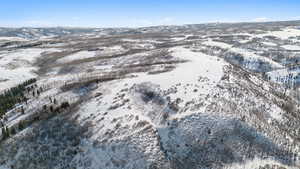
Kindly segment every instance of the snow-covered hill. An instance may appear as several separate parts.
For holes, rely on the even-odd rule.
[[[34,38],[15,36],[0,39],[1,48],[0,53],[0,94],[5,94],[8,89],[35,77],[37,81],[19,88],[22,94],[15,96],[17,104],[1,115],[0,130],[0,169],[26,169],[30,168],[49,169],[179,169],[226,169],[241,168],[274,169],[295,169],[300,167],[299,133],[300,129],[299,93],[299,70],[300,22],[272,22],[264,23],[214,24],[156,27],[132,29],[102,29],[74,30],[69,33],[60,33],[66,29],[53,30],[49,28],[37,28]],[[15,30],[0,29],[0,35]],[[49,37],[47,32],[52,32],[54,37]],[[33,32],[32,28],[24,31]]]

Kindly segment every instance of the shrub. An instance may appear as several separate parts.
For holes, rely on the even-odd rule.
[[[63,102],[60,107],[63,109],[69,108],[70,106],[69,102],[65,101],[67,102]]]
[[[15,135],[16,133],[16,131],[14,127],[13,126],[10,130],[10,135]]]
[[[23,130],[25,127],[24,121],[20,121],[18,125],[18,129],[21,130]]]

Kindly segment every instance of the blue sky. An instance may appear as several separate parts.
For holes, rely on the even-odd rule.
[[[287,20],[293,20],[300,19],[300,0],[104,0],[15,0],[1,0],[0,5],[0,26],[11,26],[15,27],[26,26],[31,26],[35,27],[40,26],[68,26],[91,27],[136,27],[141,26],[186,24],[214,22],[229,22],[252,21]]]

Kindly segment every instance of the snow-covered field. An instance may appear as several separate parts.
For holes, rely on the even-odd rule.
[[[274,36],[281,39],[285,40],[291,38],[291,37],[295,37],[300,36],[300,31],[299,29],[291,28],[287,28],[283,29],[279,31],[270,31],[264,34],[256,35],[254,36],[262,38],[266,36]]]
[[[268,46],[277,46],[277,44],[270,42],[261,42],[264,44]]]
[[[27,28],[19,32],[26,40],[16,37],[0,39],[13,42],[0,51],[0,91],[17,85],[33,77],[37,78],[37,82],[32,85],[32,91],[23,93],[30,100],[18,104],[0,119],[11,133],[10,137],[0,141],[0,169],[45,168],[63,169],[67,168],[82,169],[231,169],[247,168],[260,169],[297,169],[300,165],[299,128],[300,124],[298,87],[300,70],[298,65],[299,55],[299,43],[300,29],[280,23],[265,24],[245,23],[238,26],[234,24],[224,24],[194,25],[129,29],[89,29],[77,35],[72,33],[72,29],[59,30],[56,37],[51,29],[51,35]],[[0,139],[4,136],[0,129]],[[66,102],[72,106],[66,108]],[[19,110],[23,106],[24,114]]]
[[[298,50],[299,51],[300,50],[300,46],[294,45],[285,45],[281,47],[285,48],[287,50]]]
[[[51,52],[60,51],[57,49],[45,49],[34,48],[30,49],[23,49],[15,51],[9,51],[6,53],[1,53],[0,56],[0,70],[1,74],[0,81],[0,91],[13,87],[29,79],[37,77],[37,75],[33,72],[37,70],[37,68],[33,65],[35,61],[35,60],[41,56],[43,52]]]
[[[79,52],[78,52],[74,54],[64,57],[58,60],[58,62],[63,63],[70,62],[76,60],[91,58],[95,57],[96,52],[94,51],[81,51]]]
[[[0,41],[28,41],[26,39],[18,37],[0,37]]]

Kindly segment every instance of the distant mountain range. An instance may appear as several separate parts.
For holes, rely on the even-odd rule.
[[[200,24],[196,24],[177,26],[159,26],[136,28],[97,28],[63,27],[50,27],[46,28],[40,27],[41,28],[28,27],[12,28],[4,27],[0,27],[0,37],[17,37],[27,39],[37,39],[42,37],[57,36],[75,35],[81,34],[96,33],[100,33],[108,35],[121,34],[131,34],[135,33],[136,34],[148,32],[173,32],[190,30],[199,30],[199,28],[208,29],[212,29],[213,28],[217,29],[226,27],[231,28],[235,26],[239,28],[261,28],[267,25],[269,26],[279,28],[277,27],[295,26],[299,25],[300,21],[284,21],[280,22],[250,23],[216,23]]]

